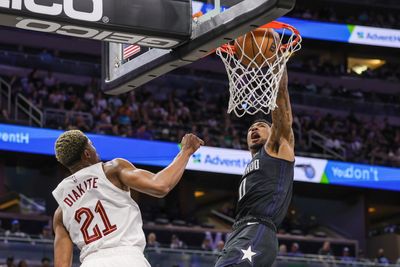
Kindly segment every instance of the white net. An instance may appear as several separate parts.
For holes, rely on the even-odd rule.
[[[247,114],[254,115],[260,111],[267,114],[276,108],[276,100],[280,82],[286,63],[292,54],[301,48],[301,37],[295,29],[288,25],[284,26],[274,22],[274,28],[281,27],[278,34],[272,34],[273,32],[267,29],[258,29],[256,33],[252,32],[248,33],[244,36],[236,39],[234,45],[226,45],[216,50],[216,52],[224,62],[229,79],[229,84],[230,96],[228,109],[228,113],[234,112],[239,118]],[[248,45],[252,46],[251,55],[247,55],[245,51]],[[275,45],[276,49],[267,56],[266,50],[270,50]],[[274,42],[270,45],[272,38]],[[253,42],[250,44],[246,44],[246,42]]]

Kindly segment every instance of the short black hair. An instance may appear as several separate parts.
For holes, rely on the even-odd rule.
[[[249,128],[256,123],[260,122],[265,123],[271,127],[272,125],[270,122],[263,118],[258,118],[254,120],[253,121],[250,125]]]

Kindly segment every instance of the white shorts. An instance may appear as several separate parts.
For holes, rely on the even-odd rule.
[[[140,249],[135,247],[118,247],[116,248],[111,248],[103,249],[97,252],[90,254],[84,258],[81,267],[151,267],[144,255]]]

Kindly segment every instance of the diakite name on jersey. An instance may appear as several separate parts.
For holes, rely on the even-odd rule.
[[[87,179],[80,183],[73,189],[71,191],[64,199],[63,201],[70,207],[81,197],[89,190],[98,188],[97,183],[98,178],[97,177],[93,177]]]

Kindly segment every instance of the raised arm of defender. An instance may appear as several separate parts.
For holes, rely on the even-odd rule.
[[[192,134],[186,134],[182,140],[182,149],[171,164],[156,174],[150,172],[145,170],[135,168],[131,163],[123,159],[115,159],[117,168],[116,175],[123,185],[143,193],[158,197],[163,197],[169,193],[176,185],[180,180],[190,157],[204,142],[199,138]]]
[[[70,237],[68,232],[63,224],[61,208],[59,206],[55,212],[53,219],[53,227],[55,235],[54,244],[54,267],[68,267],[72,266],[73,252],[73,244]]]
[[[288,90],[288,79],[286,66],[280,82],[279,89],[277,97],[277,107],[272,113],[272,122],[271,133],[269,138],[266,144],[266,149],[269,153],[274,154],[279,157],[290,161],[294,159],[294,136],[292,128],[292,124],[293,120],[291,107]]]

